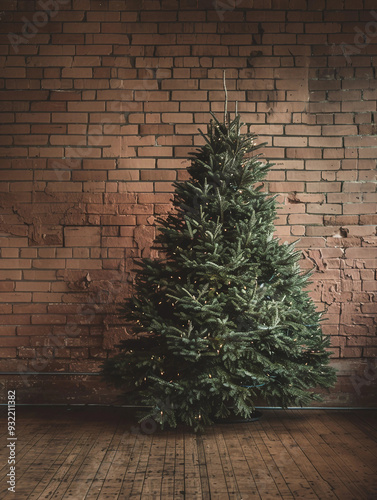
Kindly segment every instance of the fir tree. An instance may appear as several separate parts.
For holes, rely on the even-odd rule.
[[[276,200],[263,191],[262,181],[272,165],[261,160],[255,135],[242,134],[239,115],[233,121],[221,123],[213,116],[207,134],[202,134],[206,144],[192,155],[188,181],[175,183],[174,211],[165,219],[161,219],[156,243],[163,252],[163,259],[141,259],[136,276],[134,296],[125,303],[123,310],[124,317],[134,325],[135,337],[122,341],[119,354],[105,362],[102,373],[107,381],[133,390],[127,393],[128,401],[150,406],[144,417],[152,416],[162,425],[184,423],[198,431],[216,419],[227,416],[231,406],[236,415],[247,418],[254,412],[256,398],[278,407],[303,406],[321,397],[312,390],[317,386],[327,388],[334,384],[335,372],[329,365],[329,339],[323,336],[320,326],[321,316],[305,289],[310,273],[302,273],[299,264],[300,254],[292,244],[283,244],[273,236],[276,213]]]

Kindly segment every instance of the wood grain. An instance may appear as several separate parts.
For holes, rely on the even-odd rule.
[[[243,500],[304,499],[337,500],[374,500],[377,496],[377,411],[299,410],[265,410],[261,420],[257,422],[232,424],[218,424],[207,429],[206,434],[198,435],[183,427],[161,431],[152,427],[149,434],[144,434],[132,413],[124,408],[83,407],[68,409],[64,407],[19,407],[17,412],[16,479],[16,495],[7,492],[8,450],[5,443],[0,450],[0,499],[101,500],[109,499],[170,500]],[[0,411],[1,423],[6,423],[5,407]],[[2,442],[7,443],[3,425],[1,429]]]

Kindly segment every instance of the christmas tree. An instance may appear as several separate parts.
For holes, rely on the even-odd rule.
[[[131,390],[126,393],[129,402],[146,405],[145,418],[152,415],[161,425],[187,424],[197,431],[229,414],[229,407],[237,415],[246,419],[253,414],[257,398],[275,407],[302,406],[321,397],[312,391],[316,386],[327,388],[335,383],[335,372],[329,365],[329,339],[323,336],[320,326],[321,316],[305,289],[310,273],[302,273],[299,264],[300,254],[292,244],[282,244],[273,234],[276,215],[276,200],[263,190],[262,182],[272,164],[261,160],[255,135],[241,133],[240,116],[220,122],[213,116],[206,135],[201,133],[206,144],[191,156],[190,180],[175,183],[174,211],[167,217],[159,220],[159,233],[155,242],[163,255],[158,259],[141,259],[135,278],[135,294],[125,304],[122,313],[127,321],[133,324],[134,336],[121,342],[119,354],[104,363],[102,372],[106,380]]]

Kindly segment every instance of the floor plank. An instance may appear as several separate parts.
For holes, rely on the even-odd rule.
[[[365,492],[363,487],[360,483],[358,476],[351,467],[350,467],[343,461],[332,447],[326,440],[324,431],[322,434],[321,421],[323,414],[319,412],[309,416],[306,411],[301,413],[302,420],[303,432],[310,443],[318,453],[321,458],[330,472],[328,480],[329,484],[334,488],[334,492],[340,499],[344,498],[352,500],[357,500],[360,498],[368,498],[369,493]],[[313,427],[313,420],[319,421],[316,423],[317,433]],[[313,460],[313,453],[309,456]],[[366,436],[363,437],[365,442]]]
[[[253,500],[296,499],[345,500],[374,500],[377,496],[377,411],[293,410],[264,410],[260,421],[248,423],[218,424],[208,429],[205,434],[197,435],[185,427],[163,431],[153,428],[145,435],[130,411],[124,408],[104,408],[82,407],[69,410],[61,407],[19,407],[17,413],[16,479],[16,495],[7,492],[8,450],[5,444],[0,450],[0,499],[63,500],[71,498],[77,500],[137,499],[142,500]],[[6,422],[5,408],[0,408],[1,423]],[[7,443],[6,436],[2,431],[2,442]]]
[[[360,460],[350,447],[341,440],[338,435],[338,424],[330,425],[328,417],[325,413],[318,414],[316,418],[310,418],[310,425],[318,437],[318,439],[322,446],[326,445],[326,449],[331,455],[332,461],[338,465],[340,470],[338,472],[339,476],[344,480],[345,484],[349,485],[356,495],[355,498],[370,500],[371,493],[375,493],[375,498],[377,498],[376,472],[372,471],[368,462]],[[376,471],[375,462],[372,466]]]

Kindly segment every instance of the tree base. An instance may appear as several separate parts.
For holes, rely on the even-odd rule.
[[[221,419],[217,419],[216,418],[215,423],[227,424],[244,423],[245,423],[257,421],[262,417],[263,413],[257,410],[255,410],[250,416],[249,418],[245,419],[237,415],[232,412],[229,416]]]

